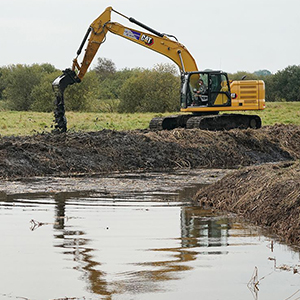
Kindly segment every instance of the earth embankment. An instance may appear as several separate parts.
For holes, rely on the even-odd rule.
[[[227,175],[219,181],[199,191],[195,198],[198,203],[202,206],[222,211],[232,212],[241,216],[260,226],[268,229],[268,231],[280,236],[282,241],[295,245],[300,246],[300,161],[294,162],[285,162],[274,164],[266,164],[259,166],[251,167],[247,167]]]
[[[0,138],[0,178],[4,179],[35,176],[89,174],[115,171],[144,170],[150,171],[169,170],[184,168],[235,168],[256,164],[300,159],[300,126],[275,125],[262,128],[258,130],[233,130],[221,132],[214,132],[198,130],[186,130],[180,129],[169,131],[152,132],[147,130],[122,132],[107,130],[96,132],[69,132],[62,134],[39,134],[31,136],[4,136]]]
[[[139,130],[122,132],[107,130],[96,132],[69,132],[62,134],[38,134],[31,136],[4,136],[0,138],[0,180],[9,180],[39,176],[71,176],[81,174],[89,175],[100,173],[131,171],[163,171],[179,169],[214,168],[237,169],[217,182],[206,187],[198,192],[196,202],[205,207],[236,213],[256,224],[267,228],[287,242],[300,246],[300,126],[288,125],[265,126],[258,130],[235,130],[214,132],[198,130],[186,130],[180,129],[169,131],[152,132],[147,130]]]

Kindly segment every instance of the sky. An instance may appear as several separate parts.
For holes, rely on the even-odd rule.
[[[180,0],[72,0],[0,0],[0,67],[15,64],[50,63],[60,70],[70,67],[85,33],[91,23],[109,6],[129,17],[132,17],[158,31],[176,36],[180,43],[185,45],[196,61],[199,70],[211,69],[224,71],[230,73],[241,71],[253,72],[259,70],[266,69],[274,73],[285,68],[290,65],[300,65],[300,0],[253,0],[249,1],[241,0]],[[173,62],[162,55],[108,32],[106,41],[99,49],[91,67],[96,65],[98,56],[112,60],[118,69],[139,67],[146,68],[151,68],[156,64]],[[112,20],[134,29],[145,31],[116,14],[112,13]]]

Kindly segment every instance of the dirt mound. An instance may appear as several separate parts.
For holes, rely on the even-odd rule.
[[[300,162],[290,162],[300,159],[300,126],[275,125],[262,128],[258,130],[233,130],[221,132],[214,132],[199,130],[178,130],[154,132],[146,130],[141,130],[122,132],[105,130],[97,132],[69,132],[62,134],[40,134],[24,137],[6,136],[0,138],[0,179],[11,179],[38,176],[60,176],[80,174],[88,174],[117,171],[161,171],[190,168],[234,168],[247,167],[234,172],[216,183],[200,191],[197,196],[197,200],[201,205],[232,212],[237,213],[257,224],[270,228],[275,233],[281,235],[284,240],[298,246],[300,242]],[[271,162],[282,162],[278,164],[262,164]]]
[[[185,168],[233,168],[268,162],[275,162],[300,158],[300,126],[289,126],[279,125],[270,127],[265,127],[258,130],[233,130],[222,132],[213,132],[198,130],[179,130],[152,132],[147,130],[122,132],[106,130],[95,132],[69,132],[62,134],[41,134],[23,137],[6,136],[0,138],[0,178],[9,178],[54,175],[71,175],[81,173],[89,174],[103,172],[133,170],[163,170]]]
[[[272,232],[280,236],[283,241],[300,246],[300,161],[274,164],[270,164],[252,167],[248,167],[228,175],[216,183],[209,186],[199,191],[196,196],[196,200],[201,206],[213,208],[218,210],[236,213],[256,224],[267,228]]]

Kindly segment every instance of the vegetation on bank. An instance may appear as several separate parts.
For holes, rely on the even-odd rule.
[[[300,198],[299,194],[300,182],[300,160],[294,162],[288,162],[277,164],[266,164],[241,169],[226,176],[215,184],[210,185],[199,191],[195,199],[201,206],[215,209],[223,212],[225,211],[234,213],[266,229],[270,232],[279,236],[282,241],[300,247],[300,228],[299,205]]]
[[[110,60],[100,57],[96,66],[88,72],[80,84],[75,84],[67,88],[65,92],[65,100],[69,130],[78,130],[89,131],[105,129],[126,130],[147,128],[151,117],[179,113],[180,83],[179,74],[175,65],[167,64],[156,65],[151,69],[129,69],[117,70],[115,64]],[[52,130],[53,123],[54,97],[51,83],[62,73],[50,64],[14,65],[0,67],[0,135],[23,135]],[[290,66],[272,75],[268,70],[261,70],[254,73],[240,72],[229,74],[229,78],[234,80],[241,79],[245,74],[250,79],[263,79],[266,84],[266,90],[267,110],[255,112],[246,112],[260,115],[264,125],[272,125],[277,123],[290,124],[299,124],[300,98],[300,66]]]
[[[96,67],[87,73],[80,84],[75,84],[68,87],[65,92],[66,111],[91,112],[143,113],[148,112],[160,113],[178,111],[180,95],[180,78],[176,65],[172,64],[162,64],[156,65],[151,69],[127,69],[117,70],[115,65],[110,59],[99,58]],[[19,111],[26,111],[49,112],[53,111],[54,95],[51,82],[63,73],[50,64],[20,65],[0,66],[0,109]],[[300,101],[300,66],[293,65],[273,74],[266,70],[261,70],[253,73],[241,72],[228,75],[231,80],[239,80],[246,75],[246,79],[263,79],[266,85],[266,102]]]
[[[122,130],[144,129],[148,127],[150,120],[154,117],[178,113],[179,112],[167,113],[114,113],[92,112],[67,112],[68,128],[71,131],[98,131],[103,129]],[[53,112],[46,113],[42,112],[4,111],[0,111],[0,135],[29,135],[44,132],[50,132],[53,128]],[[300,102],[268,102],[265,110],[256,112],[248,112],[246,113],[258,114],[262,118],[263,126],[278,124],[291,124],[300,125]]]

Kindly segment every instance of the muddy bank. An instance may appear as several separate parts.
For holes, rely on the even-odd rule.
[[[103,196],[104,195],[112,197],[123,197],[127,196],[134,197],[134,195],[143,193],[151,195],[156,194],[170,194],[175,192],[181,195],[182,191],[185,195],[187,190],[191,191],[188,197],[192,199],[201,186],[212,184],[217,181],[233,170],[215,169],[196,169],[194,170],[179,170],[171,172],[157,172],[115,173],[93,176],[57,177],[36,177],[13,180],[0,180],[0,200],[11,198],[10,195],[27,194],[38,194],[51,195],[61,193],[74,193],[91,194],[95,193]]]
[[[63,188],[83,190],[95,190],[108,184],[99,180],[65,180],[69,176],[85,175],[91,179],[92,174],[138,171],[143,172],[206,169],[218,168],[225,169],[238,169],[217,182],[198,192],[197,200],[201,205],[224,211],[234,212],[248,219],[255,224],[268,228],[273,232],[281,236],[284,241],[296,245],[300,245],[300,162],[300,126],[286,125],[265,126],[258,130],[233,130],[222,132],[213,132],[198,130],[179,130],[152,132],[146,130],[121,132],[106,130],[95,132],[68,132],[64,134],[41,134],[25,137],[4,136],[0,138],[0,189],[4,194],[15,193],[43,191],[39,180],[22,183],[16,180],[39,176],[50,179],[51,185],[43,187],[46,192],[59,192]],[[138,183],[134,178],[133,185]],[[57,178],[57,185],[53,178]],[[184,186],[185,179],[181,182]],[[166,186],[171,184],[167,181]]]
[[[300,126],[277,125],[254,130],[233,130],[225,132],[211,132],[199,130],[180,130],[152,132],[146,130],[121,132],[106,130],[95,132],[68,132],[64,134],[41,134],[25,137],[0,137],[0,178],[12,179],[21,177],[44,176],[55,176],[81,174],[89,174],[116,171],[131,171],[135,170],[152,171],[172,170],[188,168],[234,168],[256,164],[289,160],[294,160],[300,158]]]
[[[295,162],[285,162],[274,164],[267,164],[253,167],[247,167],[229,174],[217,182],[199,191],[195,198],[198,203],[202,206],[212,208],[216,210],[231,212],[235,213],[243,217],[260,226],[267,228],[270,232],[280,236],[283,241],[300,247],[300,161]]]

